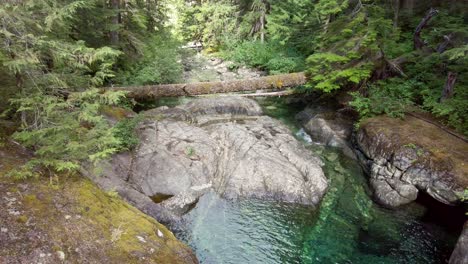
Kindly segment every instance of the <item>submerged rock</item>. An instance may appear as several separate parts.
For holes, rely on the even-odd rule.
[[[336,147],[342,149],[343,153],[349,157],[355,158],[354,152],[349,144],[353,128],[353,119],[348,114],[344,113],[344,109],[341,110],[331,106],[309,105],[306,109],[297,114],[296,118],[305,130],[311,137],[314,141],[329,146]]]
[[[393,207],[408,203],[415,200],[419,191],[425,192],[439,201],[448,204],[454,204],[460,200],[459,194],[468,187],[468,143],[446,132],[434,125],[408,115],[404,120],[382,117],[372,118],[362,123],[356,138],[357,146],[361,154],[361,160],[370,175],[370,182],[375,192],[375,198],[382,204]]]
[[[449,262],[449,264],[464,264],[468,263],[468,222],[466,222],[464,226],[464,228],[461,235],[451,256]]]
[[[211,189],[228,199],[247,198],[269,199],[273,200],[310,205],[318,205],[327,188],[327,182],[321,167],[321,161],[304,148],[291,134],[288,128],[279,122],[262,114],[261,108],[254,100],[237,97],[199,99],[174,108],[163,107],[145,112],[146,119],[137,127],[141,144],[132,153],[120,154],[104,167],[103,177],[93,177],[96,181],[106,188],[114,188],[125,197],[146,212],[160,219],[172,221],[190,209],[197,201],[199,197]],[[156,204],[148,198],[156,194],[163,194],[170,198]]]

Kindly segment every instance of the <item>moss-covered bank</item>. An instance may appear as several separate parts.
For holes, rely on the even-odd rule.
[[[14,181],[6,176],[8,170],[20,165],[28,159],[28,154],[14,143],[4,141],[0,150],[0,209],[0,263],[55,263],[62,261],[69,263],[197,263],[196,257],[188,247],[177,240],[171,232],[152,218],[147,216],[125,202],[112,192],[103,192],[87,179],[74,175],[38,179],[22,182]]]

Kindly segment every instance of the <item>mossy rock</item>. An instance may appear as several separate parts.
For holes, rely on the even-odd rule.
[[[371,118],[363,122],[357,134],[356,141],[358,146],[368,159],[362,163],[370,169],[371,183],[374,189],[376,199],[385,205],[395,207],[415,200],[419,191],[425,192],[442,203],[454,205],[464,201],[460,195],[468,186],[468,143],[462,138],[451,133],[439,126],[425,120],[408,115],[403,119],[399,119],[382,116]]]
[[[423,120],[411,116],[407,116],[403,119],[397,119],[384,116],[367,119],[361,125],[361,129],[371,138],[385,137],[388,143],[379,145],[383,152],[393,153],[405,149],[414,151],[417,158],[414,162],[423,163],[435,171],[450,171],[450,175],[453,175],[456,182],[461,186],[468,188],[468,143],[450,134],[436,126]]]

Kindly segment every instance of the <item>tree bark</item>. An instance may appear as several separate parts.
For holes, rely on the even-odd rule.
[[[110,32],[110,41],[112,45],[117,46],[119,43],[119,33],[118,33],[120,22],[120,10],[119,12],[120,6],[120,0],[111,0],[111,8],[115,13],[115,14],[112,18],[111,25],[112,23],[112,29]]]
[[[433,17],[438,14],[438,10],[431,8],[426,15],[421,21],[417,27],[414,34],[414,49],[417,50],[422,49],[426,44],[421,38],[421,33],[423,29],[427,26],[427,24],[431,19]]]
[[[400,0],[395,0],[394,3],[394,12],[393,27],[396,28],[398,27],[399,16],[400,6]]]
[[[453,72],[448,72],[447,79],[443,89],[441,99],[440,97],[440,102],[442,102],[452,97],[453,95],[454,90],[454,86],[456,82],[457,78],[457,74]]]
[[[261,43],[264,43],[265,37],[265,13],[262,13],[260,20],[261,26],[260,32],[261,36]]]
[[[295,73],[279,75],[267,76],[251,79],[222,82],[221,81],[213,82],[190,83],[184,84],[171,84],[155,85],[131,87],[116,87],[104,88],[104,90],[121,91],[128,91],[127,97],[138,99],[154,99],[162,97],[190,96],[194,96],[206,94],[228,93],[239,92],[254,92],[258,90],[265,90],[269,89],[278,90],[285,90],[286,88],[300,86],[305,84],[307,80],[304,72],[299,73]]]

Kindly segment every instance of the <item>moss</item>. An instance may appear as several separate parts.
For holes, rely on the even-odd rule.
[[[23,233],[23,237],[28,237],[27,232],[31,231],[39,237],[33,241],[26,239],[20,243],[21,249],[15,248],[15,245],[7,245],[7,249],[1,249],[2,257],[9,259],[15,259],[16,254],[22,249],[33,250],[40,248],[50,252],[63,251],[68,259],[72,263],[183,263],[186,257],[196,262],[196,258],[188,247],[178,241],[169,230],[152,218],[144,214],[124,201],[118,196],[109,194],[95,186],[92,182],[78,175],[61,175],[55,179],[52,185],[49,177],[42,177],[25,181],[16,181],[5,176],[9,169],[19,166],[27,160],[27,156],[22,156],[16,145],[0,149],[2,157],[0,161],[0,175],[1,179],[0,192],[10,192],[16,196],[19,202],[14,207],[23,214],[19,216],[12,216],[12,221],[19,227],[14,230],[16,235]],[[0,217],[9,217],[9,213],[0,210]],[[147,242],[143,244],[136,236],[142,236]],[[163,233],[163,237],[158,237],[158,230]],[[35,224],[31,225],[24,225],[29,221]],[[19,187],[20,183],[27,187]],[[10,224],[9,229],[15,227]]]
[[[168,199],[173,197],[174,195],[160,193],[156,193],[156,194],[150,197],[154,203],[158,203],[157,204],[162,202]]]
[[[94,185],[88,181],[83,181],[79,189],[77,198],[80,202],[81,210],[86,217],[90,219],[97,229],[102,230],[106,239],[111,240],[112,230],[121,229],[122,233],[114,243],[119,250],[111,250],[106,253],[116,257],[129,257],[136,252],[149,252],[151,247],[159,246],[159,250],[153,255],[162,263],[174,263],[178,261],[174,255],[173,250],[179,250],[186,247],[176,240],[173,234],[162,225],[120,199],[107,196],[102,192],[98,191]],[[148,243],[142,243],[138,238],[138,236],[145,239]],[[159,229],[164,235],[161,239],[157,234]]]
[[[20,190],[15,186],[13,186],[9,188],[8,191],[11,192],[16,193]]]
[[[283,81],[281,80],[277,80],[275,88],[281,89],[283,86]]]
[[[17,220],[19,222],[24,224],[28,221],[28,217],[26,215],[22,215],[18,217]]]

